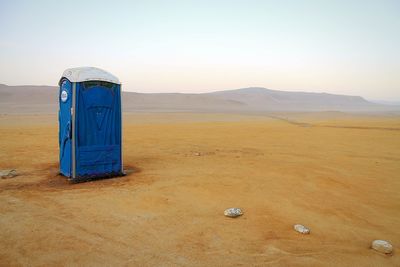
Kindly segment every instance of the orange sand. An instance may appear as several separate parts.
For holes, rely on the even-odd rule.
[[[44,115],[32,116],[0,115],[0,169],[15,168],[21,175],[11,179],[0,179],[0,265],[58,266],[62,265],[157,266],[400,266],[400,154],[400,117],[390,117],[342,116],[338,113],[322,117],[317,114],[285,115],[293,120],[301,120],[310,124],[302,125],[263,116],[210,114],[137,114],[124,116],[124,160],[127,169],[135,169],[134,173],[124,177],[79,184],[70,184],[58,174],[58,133],[56,117]],[[374,239],[387,239],[395,246],[395,253],[391,256],[383,255],[368,248]],[[231,219],[223,216],[223,211],[230,207],[240,207],[245,212],[242,217]],[[292,229],[294,223],[300,223],[312,228],[309,236],[299,234]]]

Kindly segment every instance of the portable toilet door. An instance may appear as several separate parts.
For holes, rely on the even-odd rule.
[[[103,177],[109,177],[123,175],[122,154],[122,129],[121,94],[121,86],[119,80],[113,75],[101,69],[90,67],[83,67],[81,68],[74,68],[65,70],[59,83],[60,87],[59,98],[59,141],[60,153],[59,157],[60,165],[60,173],[74,181]]]

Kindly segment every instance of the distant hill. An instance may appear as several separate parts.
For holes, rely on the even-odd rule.
[[[281,91],[255,87],[223,91],[218,91],[210,94],[222,99],[235,101],[239,101],[245,104],[250,108],[254,110],[290,111],[351,111],[376,109],[383,108],[383,105],[381,105],[370,102],[359,96],[355,96],[339,95],[323,93],[297,92]]]
[[[8,86],[0,83],[0,114],[17,113],[53,113],[57,112],[58,108],[58,87],[52,86],[33,86],[29,85],[25,86]]]
[[[400,110],[400,106],[386,105],[374,103],[370,102],[359,96],[351,96],[322,93],[298,92],[281,91],[255,87],[232,90],[220,91],[198,94],[174,93],[156,93],[152,94],[129,92],[123,92],[123,110],[126,112],[149,111],[153,112],[174,111],[207,112],[256,112],[279,111],[385,111]],[[0,83],[0,114],[17,113],[56,113],[58,109],[58,87],[54,86],[8,86]]]

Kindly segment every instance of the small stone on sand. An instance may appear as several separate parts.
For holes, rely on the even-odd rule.
[[[10,169],[12,170],[0,170],[0,177],[3,179],[12,178],[16,176],[17,176],[17,171],[14,169]]]
[[[243,213],[241,209],[239,208],[229,208],[225,210],[224,213],[225,216],[233,218],[243,215]]]
[[[295,231],[296,231],[303,234],[310,234],[310,229],[303,225],[299,224],[295,224],[294,227]]]
[[[125,175],[128,175],[134,173],[134,170],[132,169],[125,169],[124,171]]]
[[[393,249],[393,247],[388,241],[382,240],[374,240],[372,243],[372,247],[373,249],[382,253],[388,254],[392,253]]]

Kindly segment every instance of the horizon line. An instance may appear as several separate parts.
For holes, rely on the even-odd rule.
[[[255,88],[268,90],[273,91],[287,92],[294,93],[302,93],[321,94],[325,94],[343,96],[347,96],[360,97],[368,101],[380,101],[385,102],[389,104],[391,103],[393,104],[400,105],[400,99],[396,100],[390,99],[390,100],[379,98],[381,99],[372,98],[368,98],[361,95],[339,94],[338,93],[322,92],[309,91],[301,89],[299,91],[287,90],[271,89],[266,87],[258,86],[251,86],[247,87],[238,88],[230,89],[226,89],[210,91],[196,92],[179,92],[175,91],[167,92],[149,92],[133,91],[128,89],[126,90],[122,89],[122,91],[127,92],[145,94],[202,94],[213,93],[217,92],[230,91],[246,89],[251,89]],[[58,85],[51,85],[41,84],[37,85],[33,84],[27,84],[11,85],[4,83],[0,83],[0,85],[3,85],[11,87],[23,87],[27,86],[40,87],[58,87]],[[123,84],[121,82],[121,87]]]

